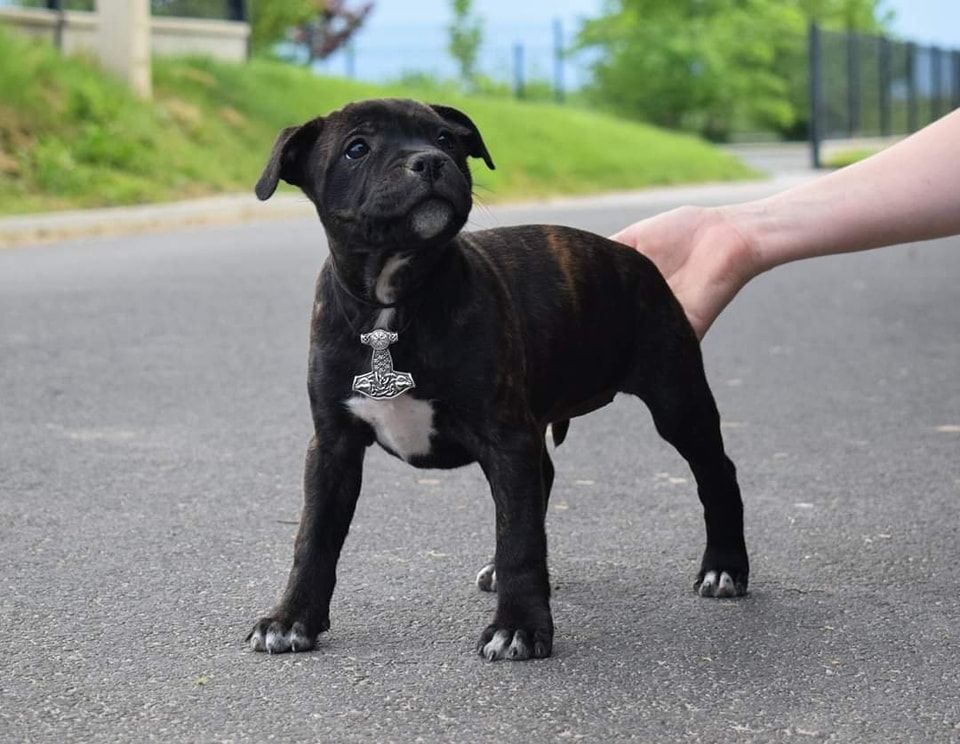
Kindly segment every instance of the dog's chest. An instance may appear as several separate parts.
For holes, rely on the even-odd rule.
[[[426,457],[431,454],[431,439],[435,434],[433,405],[428,401],[417,399],[408,394],[387,400],[376,400],[356,395],[346,401],[346,405],[353,414],[367,423],[373,428],[377,441],[384,447],[408,462],[413,458]]]

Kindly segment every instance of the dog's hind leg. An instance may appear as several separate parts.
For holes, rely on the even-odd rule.
[[[497,588],[497,584],[495,566],[495,557],[478,572],[475,582],[480,591],[495,592]],[[544,481],[545,504],[544,509],[545,513],[554,480],[555,473],[555,469],[546,447],[544,446],[542,458],[542,469]]]
[[[706,530],[706,547],[694,587],[701,597],[730,597],[744,595],[747,591],[749,566],[743,531],[743,507],[734,465],[724,452],[718,411],[704,373],[699,347],[691,333],[681,335],[659,344],[660,354],[646,356],[626,391],[640,397],[648,405],[659,434],[677,449],[688,463],[696,480],[700,500],[703,506]]]

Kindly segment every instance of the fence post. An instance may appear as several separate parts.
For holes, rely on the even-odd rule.
[[[880,134],[884,137],[890,136],[891,132],[891,58],[890,41],[886,36],[878,36],[879,93]]]
[[[860,75],[859,52],[859,37],[853,29],[849,29],[846,40],[847,62],[847,128],[848,136],[852,138],[859,131],[860,125],[859,117],[860,111]]]
[[[931,97],[930,102],[930,107],[931,121],[939,118],[941,113],[940,104],[942,93],[942,72],[941,49],[932,46],[929,50],[930,56]]]
[[[916,54],[916,45],[910,41],[906,46],[907,101],[907,127],[909,132],[913,132],[917,130],[917,95],[915,58]]]
[[[47,9],[58,13],[54,34],[54,44],[57,49],[61,51],[63,50],[64,27],[66,22],[64,10],[62,6],[62,0],[46,0],[46,5]]]
[[[149,0],[97,0],[97,44],[98,56],[103,67],[116,73],[142,98],[149,99],[152,95],[150,29],[151,8]]]
[[[514,93],[519,100],[525,97],[524,62],[524,47],[523,43],[518,42],[514,44],[513,53]]]
[[[248,5],[247,0],[226,0],[226,19],[235,22],[248,22]],[[252,55],[252,31],[248,23],[245,50],[245,57],[248,62]]]
[[[226,0],[226,16],[227,20],[243,22],[248,20],[247,15],[246,0]]]
[[[352,41],[347,43],[345,50],[345,68],[346,76],[351,79],[356,78],[356,51],[354,43]]]
[[[952,108],[960,108],[960,51],[954,51],[952,54],[953,61],[952,70],[952,98]]]
[[[554,92],[556,102],[563,103],[565,99],[564,58],[564,37],[562,20],[558,16],[553,23],[553,41],[554,63]]]
[[[820,30],[817,23],[813,22],[809,25],[808,38],[808,72],[809,94],[809,122],[808,129],[811,154],[811,164],[814,169],[819,169],[821,165],[821,84],[821,59]]]

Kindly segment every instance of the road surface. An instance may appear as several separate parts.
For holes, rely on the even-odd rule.
[[[684,461],[658,438],[642,404],[627,398],[573,424],[567,442],[556,452],[557,478],[548,518],[557,639],[553,659],[526,663],[484,663],[473,650],[495,602],[471,583],[493,547],[492,503],[478,467],[443,472],[414,470],[376,450],[368,457],[361,503],[343,556],[330,631],[313,653],[272,657],[248,651],[241,641],[256,617],[271,606],[286,577],[299,506],[302,459],[310,431],[305,385],[306,342],[314,276],[325,255],[319,226],[310,218],[0,250],[0,742],[513,742],[960,741],[960,240],[789,265],[752,283],[717,322],[703,346],[707,369],[723,418],[727,448],[739,468],[753,568],[750,596],[737,602],[698,599],[691,586],[703,542],[699,503]],[[474,211],[473,227],[526,222],[567,223],[605,234],[666,203],[605,199]]]

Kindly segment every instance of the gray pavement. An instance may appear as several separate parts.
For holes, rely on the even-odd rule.
[[[471,584],[493,545],[492,505],[479,470],[417,471],[374,450],[368,458],[361,504],[342,561],[331,630],[314,653],[273,657],[248,652],[241,641],[252,621],[274,601],[290,562],[303,453],[310,430],[303,377],[312,285],[325,251],[312,218],[0,250],[0,742],[263,741],[384,742],[735,742],[740,741],[957,742],[960,738],[960,240],[798,263],[753,282],[720,319],[704,344],[706,362],[743,489],[753,568],[750,596],[740,601],[701,601],[690,588],[703,540],[699,506],[686,465],[656,435],[644,407],[628,398],[573,423],[568,441],[556,452],[557,480],[548,518],[557,638],[554,658],[539,662],[486,664],[472,650],[495,602]],[[635,198],[475,211],[475,226],[538,221],[573,224],[604,233],[667,203]]]

